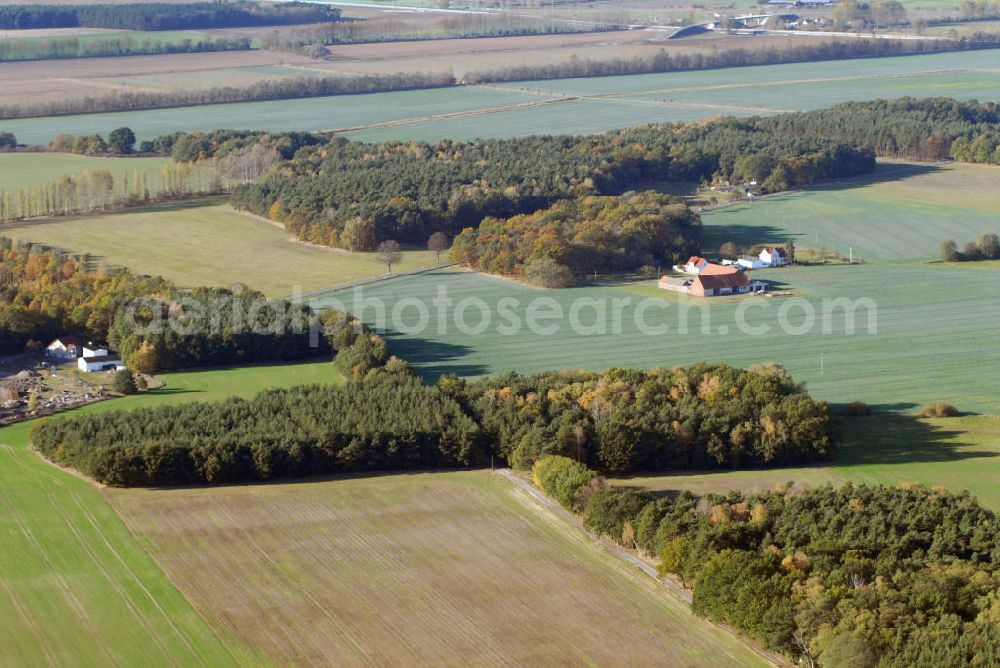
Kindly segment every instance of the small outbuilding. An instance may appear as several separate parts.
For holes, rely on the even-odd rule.
[[[757,256],[752,256],[742,257],[737,260],[738,265],[744,269],[756,269],[783,266],[789,264],[785,249],[780,247],[764,248]]]
[[[78,358],[77,363],[80,370],[86,372],[92,372],[114,370],[125,368],[121,360],[121,356],[116,353],[106,353],[101,355],[85,356]]]
[[[91,372],[124,369],[120,354],[110,351],[107,347],[98,346],[92,343],[89,343],[81,347],[81,356],[77,359],[78,368],[82,371]]]

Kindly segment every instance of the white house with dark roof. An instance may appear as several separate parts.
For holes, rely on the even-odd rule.
[[[88,372],[114,370],[125,368],[122,362],[121,357],[118,353],[114,353],[105,348],[96,346],[91,343],[82,347],[82,355],[77,360],[78,367],[81,371]]]

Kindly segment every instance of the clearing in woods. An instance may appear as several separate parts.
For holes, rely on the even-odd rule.
[[[420,473],[207,489],[151,490],[106,490],[109,499],[139,539],[213,627],[255,649],[277,664],[400,665],[614,665],[763,665],[764,660],[727,633],[693,616],[681,601],[560,522],[526,507],[519,490],[487,471]]]
[[[0,234],[19,240],[54,246],[76,253],[90,253],[96,263],[127,267],[138,272],[166,277],[184,287],[207,286],[229,287],[242,283],[271,297],[289,296],[298,288],[307,291],[385,274],[386,270],[373,253],[353,253],[298,242],[278,225],[236,211],[216,197],[199,202],[173,203],[79,217],[54,219],[0,227]],[[437,264],[435,254],[426,250],[405,250],[403,261],[393,266],[393,272],[403,272]]]
[[[137,542],[96,486],[74,475],[51,466],[29,449],[30,421],[0,428],[0,615],[0,665],[161,665],[216,666],[263,663],[258,653],[224,631],[212,630]],[[253,394],[268,387],[286,387],[305,383],[340,382],[328,361],[163,374],[166,387],[148,393],[98,403],[73,411],[70,415]],[[45,632],[57,626],[60,633]]]
[[[46,143],[57,133],[103,133],[128,124],[142,140],[169,132],[214,129],[216,118],[226,117],[226,127],[275,131],[300,130],[343,130],[351,137],[368,140],[498,137],[546,133],[568,134],[600,131],[647,123],[698,119],[728,114],[742,116],[819,108],[850,100],[903,97],[949,96],[961,99],[997,99],[1000,93],[996,71],[1000,66],[1000,50],[806,63],[671,73],[516,82],[494,86],[478,86],[234,104],[213,105],[210,113],[199,107],[0,121],[0,131],[14,132],[23,143]]]
[[[92,170],[108,171],[117,177],[122,176],[131,177],[135,170],[157,173],[170,159],[162,157],[140,157],[128,158],[100,157],[58,153],[0,153],[0,191],[14,192],[21,189],[39,186],[58,181],[64,176],[73,175]]]

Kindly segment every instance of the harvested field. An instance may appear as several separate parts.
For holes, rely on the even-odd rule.
[[[10,29],[0,29],[0,39],[47,38],[74,37],[89,35],[105,36],[109,34],[121,34],[120,30],[109,28],[75,27],[77,28],[43,28],[14,30]],[[8,3],[0,0],[0,5],[11,4],[24,4],[19,2]],[[57,4],[48,2],[45,4]]]
[[[226,76],[217,71],[283,64],[292,65],[313,62],[306,58],[292,54],[269,51],[254,50],[224,52],[52,60],[6,63],[0,63],[0,79],[5,83],[0,89],[0,105],[42,102],[99,95],[114,90],[156,90],[155,77],[170,74],[178,75],[178,84],[187,87],[209,87],[227,85]],[[256,80],[280,78],[278,74],[257,75]],[[287,76],[301,74],[289,66]],[[143,77],[151,77],[154,83],[145,83]]]
[[[656,30],[628,30],[624,31],[508,37],[399,42],[376,44],[339,45],[330,48],[329,62],[316,63],[316,67],[328,70],[349,72],[380,73],[400,71],[443,71],[451,69],[459,79],[468,71],[495,69],[514,65],[560,63],[575,57],[582,59],[607,60],[620,57],[649,56],[663,50],[676,54],[713,53],[737,48],[748,49],[781,49],[800,44],[800,40],[781,36],[766,36],[740,37],[711,35],[693,40],[667,40],[670,31]]]
[[[277,664],[398,665],[680,665],[691,666],[760,665],[763,661],[731,636],[688,613],[687,605],[565,526],[524,506],[523,493],[486,471],[342,478],[327,481],[191,490],[106,490],[106,496],[172,579],[213,627],[255,649]]]

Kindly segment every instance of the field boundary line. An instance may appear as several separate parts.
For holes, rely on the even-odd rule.
[[[289,301],[296,299],[302,299],[324,295],[329,293],[341,291],[347,289],[381,282],[392,279],[427,273],[441,269],[457,266],[459,263],[454,262],[437,264],[400,273],[390,274],[364,279],[360,279],[310,291],[282,298]]]
[[[631,551],[618,545],[586,528],[579,517],[555,502],[532,484],[519,477],[510,469],[495,469],[494,474],[507,480],[519,490],[526,493],[536,506],[569,525],[573,529],[589,538],[600,547],[613,556],[636,568],[654,580],[673,596],[688,605],[687,611],[693,615],[690,606],[693,595],[667,578],[660,578],[655,567],[642,559]],[[773,665],[782,667],[792,665],[784,657],[758,647],[731,627],[706,618],[704,621],[726,632],[763,659]]]
[[[151,592],[137,571],[121,554],[101,529],[92,512],[81,503],[76,493],[71,491],[68,496],[72,500],[86,520],[94,530],[117,564],[123,569],[123,573],[137,588],[152,605],[180,641],[200,665],[208,665],[191,643],[187,633],[179,628],[177,624],[160,603],[159,599]],[[95,554],[95,561],[101,565],[101,570],[113,585],[120,590],[123,582],[113,579]],[[111,505],[107,498],[102,495],[103,500],[118,520],[128,529],[124,521]],[[138,550],[146,556],[150,555],[139,542],[135,544]],[[135,602],[122,595],[131,609],[135,609]],[[191,602],[171,583],[175,590],[190,606]],[[154,630],[149,629],[158,644],[162,643]],[[92,547],[85,545],[85,549],[91,553]],[[165,573],[160,569],[166,580],[170,582]],[[137,611],[137,617],[141,617],[141,611]],[[143,625],[149,627],[144,618]],[[216,636],[221,644],[222,639]],[[165,654],[169,656],[169,652],[165,650]],[[209,631],[214,633],[210,626]]]
[[[319,133],[342,133],[376,129],[389,128],[416,123],[433,121],[450,118],[484,115],[514,111],[539,107],[577,100],[580,96],[564,95],[559,97],[538,101],[530,101],[486,108],[426,115],[386,121],[363,125],[337,128],[315,131]],[[455,85],[459,88],[466,87],[471,89],[475,86]]]

